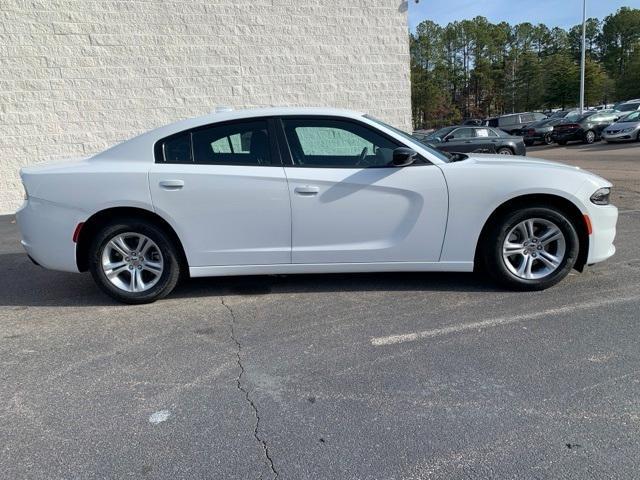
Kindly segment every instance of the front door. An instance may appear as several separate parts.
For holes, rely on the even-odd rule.
[[[443,143],[438,146],[439,149],[450,152],[461,153],[468,153],[473,152],[478,148],[475,137],[474,128],[468,127],[462,127],[454,130],[446,136]]]
[[[394,149],[403,145],[374,128],[355,120],[315,117],[283,117],[282,124],[284,135],[282,141],[291,165],[285,167],[292,206],[292,262],[306,264],[329,263],[426,262],[439,260],[446,224],[448,199],[445,181],[441,170],[423,159],[411,166],[402,168],[390,166]]]
[[[149,184],[154,206],[161,215],[171,221],[181,239],[191,267],[206,266],[282,264],[291,263],[291,210],[286,178],[279,154],[270,134],[267,119],[252,119],[202,127],[175,135],[159,142],[156,146],[156,162],[149,173]]]

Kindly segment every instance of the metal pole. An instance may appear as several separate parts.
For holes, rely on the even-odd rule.
[[[586,57],[586,0],[583,0],[583,17],[582,40],[581,67],[581,73],[580,96],[580,112],[584,114],[585,104],[585,79]]]

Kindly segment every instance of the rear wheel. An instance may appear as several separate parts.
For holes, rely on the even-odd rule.
[[[497,150],[497,153],[501,155],[512,155],[514,154],[512,150],[510,148],[506,147],[502,147]]]
[[[584,136],[584,142],[587,144],[592,144],[594,143],[596,139],[596,135],[594,131],[590,130],[586,132]]]
[[[178,255],[175,247],[164,231],[152,223],[145,220],[131,218],[120,220],[105,226],[94,237],[89,253],[89,269],[98,286],[106,293],[120,302],[132,304],[150,303],[169,294],[177,283],[180,273]]]
[[[520,290],[541,290],[554,285],[566,277],[573,267],[578,257],[579,241],[576,229],[564,213],[556,209],[540,206],[533,206],[512,211],[503,215],[492,224],[485,237],[482,250],[482,266],[497,282],[509,288]]]
[[[543,143],[546,145],[551,145],[553,142],[552,134],[548,133],[544,135],[543,139]]]

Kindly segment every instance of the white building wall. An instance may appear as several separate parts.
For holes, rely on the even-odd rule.
[[[230,105],[237,108],[253,106],[324,106],[349,108],[369,112],[397,126],[410,129],[410,84],[406,0],[0,0],[0,212],[9,213],[19,206],[23,195],[17,170],[24,165],[92,154],[144,131],[174,121],[212,111],[216,105]]]

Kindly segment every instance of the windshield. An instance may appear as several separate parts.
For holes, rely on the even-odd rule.
[[[442,139],[443,138],[452,131],[452,130],[457,127],[446,127],[438,130],[432,133],[425,138],[429,139],[433,139],[438,138]]]
[[[618,120],[618,123],[631,122],[640,122],[640,110],[638,110],[626,115]]]
[[[375,118],[368,115],[364,115],[364,117],[390,130],[399,135],[412,144],[418,144],[422,148],[427,150],[440,160],[448,163],[450,160],[450,158],[442,153],[431,146],[421,142],[407,133]]]
[[[628,104],[623,104],[618,107],[617,110],[622,111],[630,111],[637,110],[640,105],[640,103],[626,103]]]

